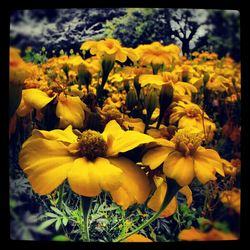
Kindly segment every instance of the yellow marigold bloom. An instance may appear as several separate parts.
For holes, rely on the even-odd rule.
[[[114,39],[106,38],[108,39],[97,41],[87,41],[82,44],[80,48],[82,50],[90,50],[91,55],[97,55],[105,58],[108,59],[116,60],[121,62],[125,62],[128,56],[132,54],[131,51],[123,48],[118,40]],[[133,55],[130,57],[132,58],[135,56]]]
[[[156,190],[153,195],[150,199],[147,204],[148,207],[157,212],[160,208],[167,192],[167,182],[164,181],[164,178],[158,176],[154,176],[154,182],[156,186]],[[173,198],[168,205],[163,211],[160,216],[167,217],[168,217],[172,215],[176,212],[178,204],[177,203],[177,199],[178,198],[174,197]],[[192,192],[188,186],[184,186],[179,190],[186,198],[188,206],[190,206],[192,202]]]
[[[169,124],[174,124],[178,121],[178,128],[184,128],[188,126],[192,126],[204,131],[208,141],[212,140],[216,126],[208,116],[198,105],[187,100],[185,101],[180,101],[172,108],[169,122],[171,123]]]
[[[19,49],[12,47],[10,47],[9,52],[9,81],[14,84],[23,84],[26,78],[30,75],[33,64],[24,62],[20,55],[21,51]]]
[[[233,84],[229,82],[231,81],[230,80],[220,75],[217,75],[215,74],[211,76],[207,84],[206,83],[206,88],[207,88],[213,91],[217,92],[221,92],[228,91],[229,87]]]
[[[136,49],[137,52],[140,57],[140,63],[143,65],[151,65],[149,64],[156,65],[163,65],[163,64],[167,66],[171,65],[174,60],[178,61],[179,57],[180,49],[175,45],[171,44],[173,45],[164,46],[159,42],[153,42],[153,43],[146,45],[139,45]]]
[[[190,127],[186,127],[177,131],[174,137],[170,141],[162,139],[156,139],[159,146],[151,149],[143,156],[142,161],[144,165],[148,165],[153,170],[159,167],[163,162],[163,173],[168,177],[176,180],[180,186],[185,186],[190,184],[195,177],[203,184],[204,184],[211,180],[216,180],[216,172],[224,177],[224,173],[220,156],[217,152],[211,149],[206,149],[200,145],[205,137],[202,131],[196,128]]]
[[[192,92],[193,93],[197,93],[197,88],[191,84],[190,83],[182,82],[178,81],[178,77],[174,74],[169,72],[164,72],[160,75],[146,74],[139,75],[139,83],[141,84],[141,88],[149,84],[156,88],[160,89],[164,84],[170,84],[173,86],[174,92],[174,98],[179,97],[183,97],[188,96],[190,100]]]
[[[119,152],[126,152],[142,144],[154,141],[150,136],[134,131],[123,131],[115,120],[108,122],[102,134],[96,131],[90,130],[75,134],[72,129],[72,126],[68,126],[65,130],[56,129],[51,131],[33,129],[32,136],[23,143],[19,156],[19,163],[24,172],[26,173],[34,191],[41,195],[49,194],[67,179],[72,190],[79,195],[92,197],[100,194],[102,190],[112,192],[120,188],[121,197],[116,193],[112,194],[119,204],[129,204],[129,202],[141,202],[149,196],[150,189],[147,177],[133,162],[123,157],[118,156]],[[123,194],[127,194],[126,198]],[[129,201],[125,201],[128,197]]]
[[[75,128],[81,128],[84,126],[85,116],[85,111],[89,111],[88,110],[87,106],[80,100],[79,96],[75,96],[65,95],[62,91],[57,97],[56,116],[60,119],[59,124],[59,128],[65,128],[69,125],[71,125]],[[17,114],[22,117],[27,115],[33,109],[41,110],[43,108],[50,102],[55,98],[56,94],[54,93],[52,97],[48,96],[45,92],[38,89],[24,89],[22,92],[22,99],[20,104],[17,110]]]
[[[128,238],[123,241],[125,242],[153,242],[153,241],[146,237],[140,234],[134,234],[128,237]]]
[[[220,193],[220,198],[221,202],[225,204],[227,206],[233,209],[239,214],[240,214],[241,198],[241,190],[236,188],[231,189],[233,190],[228,191],[224,191]]]
[[[64,93],[60,93],[57,99],[58,101],[56,108],[56,115],[60,120],[59,124],[59,128],[65,128],[69,125],[71,125],[75,128],[81,128],[84,126],[86,105],[82,102],[79,96],[75,96],[65,95]]]
[[[225,174],[227,174],[233,176],[237,176],[235,175],[239,172],[239,168],[236,166],[235,166],[230,162],[224,159],[222,159],[223,167]]]
[[[232,233],[225,233],[214,228],[208,232],[203,232],[200,230],[193,227],[189,228],[191,229],[185,229],[180,232],[178,236],[179,240],[186,241],[210,241],[229,240],[237,240],[238,238],[237,236]]]

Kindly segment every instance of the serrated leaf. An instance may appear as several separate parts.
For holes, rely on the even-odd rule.
[[[56,221],[58,219],[50,219],[44,222],[40,225],[38,226],[38,230],[42,230],[48,227]]]
[[[64,215],[58,208],[51,206],[50,208],[59,215],[64,216]]]

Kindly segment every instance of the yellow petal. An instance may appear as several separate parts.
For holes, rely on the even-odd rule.
[[[107,123],[103,132],[102,135],[105,141],[108,141],[110,137],[111,138],[114,138],[115,136],[119,136],[125,133],[125,132],[116,121],[117,120],[112,120]]]
[[[190,188],[187,186],[185,186],[178,191],[181,192],[186,198],[188,206],[189,206],[191,205],[193,200],[192,196],[192,192]]]
[[[123,209],[127,209],[131,205],[136,203],[143,204],[148,197],[150,193],[150,186],[148,178],[144,172],[133,162],[123,157],[118,158],[109,158],[109,161],[118,168],[122,170],[123,172],[122,184],[119,189],[111,192],[112,197],[115,202],[123,207]]]
[[[40,130],[34,129],[32,132],[33,137],[36,137],[45,138],[49,140],[54,140],[71,143],[75,143],[77,140],[77,135],[73,133],[71,124],[66,129],[62,130],[60,129],[50,130],[52,131]]]
[[[165,84],[165,83],[160,75],[154,75],[146,74],[142,74],[144,75],[140,75],[139,80],[140,85],[141,83],[141,87],[143,87],[147,85],[147,84],[151,84],[155,85],[160,86],[164,84]]]
[[[195,154],[194,163],[194,168],[195,174],[198,179],[202,184],[206,184],[207,182],[211,180],[215,180],[217,179],[215,175],[216,171],[214,167],[212,166],[210,161],[205,158],[201,157],[199,157],[199,154]]]
[[[82,128],[84,124],[85,116],[84,108],[85,108],[84,104],[83,103],[78,96],[73,97],[68,95],[64,97],[60,96],[64,94],[62,94],[58,97],[58,103],[56,109],[56,114],[60,121],[59,128],[64,128],[68,126],[68,125],[72,125],[75,128]]]
[[[123,63],[124,62],[125,62],[127,58],[127,54],[124,50],[124,53],[122,50],[118,50],[116,54],[116,55],[115,59]]]
[[[38,89],[24,89],[22,92],[22,96],[24,100],[25,103],[33,108],[40,110],[41,109],[47,105],[54,97],[50,97],[44,92]]]
[[[34,191],[41,195],[47,194],[51,192],[61,184],[67,177],[68,170],[72,167],[75,158],[68,154],[67,148],[63,143],[56,141],[52,141],[44,139],[39,138],[33,139],[32,136],[22,148],[19,155],[19,164],[26,174],[28,174],[28,177]]]
[[[197,155],[198,153],[199,157],[206,158],[215,169],[220,175],[225,176],[223,166],[222,161],[218,153],[214,150],[210,149],[206,149],[202,147],[199,147],[196,153]]]
[[[162,181],[160,186],[158,182],[157,188],[153,195],[147,204],[148,207],[157,212],[160,208],[162,204],[166,194],[167,190],[167,185],[165,181]],[[177,201],[175,196],[170,202],[166,208],[165,208],[161,214],[161,216],[168,217],[172,215],[176,212],[177,206]],[[157,178],[159,178],[163,180],[163,178],[159,177]],[[158,180],[156,179],[155,181],[157,182]]]
[[[163,165],[163,171],[166,175],[166,176],[176,180],[177,182],[180,186],[184,186],[189,185],[192,181],[194,177],[194,172],[193,161],[192,157],[189,156],[185,157],[180,153],[176,151],[172,152],[174,153],[169,154]]]
[[[173,148],[163,147],[158,147],[151,149],[143,156],[142,161],[144,165],[147,165],[153,170],[160,166],[164,161],[167,158],[168,154],[174,150]]]
[[[68,180],[71,187],[73,191],[80,195],[85,196],[96,196],[101,193],[102,190],[108,191],[112,191],[118,188],[121,184],[121,177],[123,173],[120,169],[109,163],[110,162],[106,159],[98,157],[95,161],[89,161],[83,157],[75,160],[74,165],[70,171],[68,175]]]
[[[150,136],[136,131],[127,131],[124,133],[120,133],[119,137],[115,134],[116,135],[111,144],[109,145],[107,154],[110,156],[114,156],[118,154],[120,152],[126,152],[133,149],[138,146],[142,144],[153,142],[154,140],[155,139]]]

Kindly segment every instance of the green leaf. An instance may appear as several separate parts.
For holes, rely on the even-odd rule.
[[[68,222],[68,218],[67,217],[63,217],[62,221],[64,226],[66,226]]]
[[[59,216],[50,212],[46,212],[45,215],[49,217],[56,218]]]
[[[64,215],[58,208],[51,206],[50,208],[59,215],[64,216]]]
[[[61,219],[58,219],[56,222],[55,227],[56,231],[58,231],[61,225]]]
[[[56,221],[58,219],[50,219],[44,222],[40,225],[39,224],[38,230],[42,230],[48,227]]]
[[[67,236],[63,235],[56,235],[58,236],[54,236],[52,239],[52,241],[70,241],[70,240]]]

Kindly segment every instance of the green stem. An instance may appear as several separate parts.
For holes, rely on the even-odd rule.
[[[129,233],[125,236],[117,240],[114,240],[114,242],[120,242],[132,235],[135,234],[147,226],[160,216],[160,215],[170,202],[174,196],[178,191],[181,187],[174,181],[176,180],[168,179],[167,184],[168,182],[168,191],[166,194],[162,204],[158,212],[156,213],[150,218],[143,223],[138,227],[131,232]]]
[[[89,214],[92,202],[92,198],[91,197],[87,197],[83,196],[80,201],[80,207],[82,212],[83,218],[83,223],[84,229],[82,233],[82,237],[84,241],[89,242],[90,242],[89,231],[89,227],[88,222],[89,218]]]

